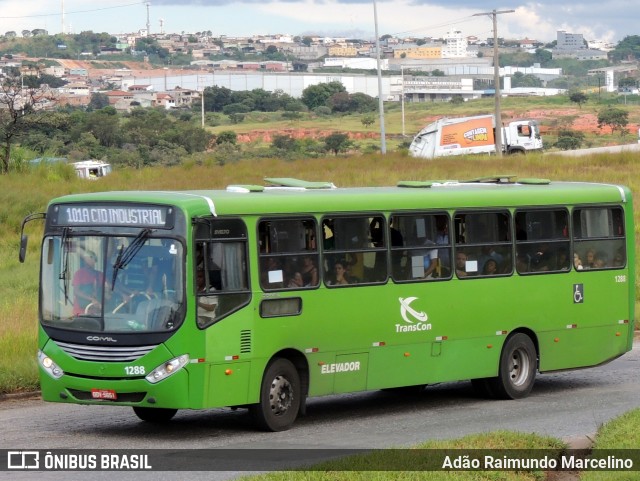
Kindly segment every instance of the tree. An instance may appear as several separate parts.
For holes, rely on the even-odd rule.
[[[563,129],[559,131],[558,135],[558,139],[554,146],[562,150],[573,150],[577,149],[581,146],[584,141],[585,136],[583,132],[576,131]]]
[[[582,104],[587,102],[588,100],[588,96],[583,92],[578,90],[574,90],[569,92],[569,99],[570,101],[578,104],[581,109]]]
[[[217,112],[222,111],[225,106],[233,102],[231,100],[232,91],[228,88],[215,85],[215,86],[205,88],[204,93],[205,109],[208,113],[210,111]]]
[[[0,154],[1,158],[0,173],[4,174],[8,173],[11,156],[12,146],[18,138],[28,132],[44,113],[37,110],[36,106],[43,97],[42,93],[39,89],[29,88],[21,88],[21,79],[19,74],[14,71],[7,71],[7,75],[0,85]]]
[[[215,141],[217,145],[220,145],[224,143],[229,143],[233,145],[237,145],[237,135],[235,131],[221,131],[217,136]]]
[[[349,138],[347,134],[343,133],[336,133],[331,134],[324,138],[324,141],[326,150],[333,152],[337,156],[340,152],[344,152],[353,146],[353,142]]]
[[[312,43],[312,38],[308,36],[304,36],[301,42],[301,43],[306,46],[309,47]]]
[[[302,102],[311,110],[312,110],[320,106],[329,106],[328,102],[332,95],[341,92],[346,92],[346,89],[342,83],[338,81],[333,81],[331,82],[312,85],[304,89],[302,93]]]
[[[91,98],[88,107],[93,110],[98,110],[108,106],[109,104],[109,100],[107,95],[103,93],[97,92],[91,93]]]
[[[603,126],[610,126],[612,135],[617,130],[619,130],[622,137],[626,132],[626,127],[628,123],[628,111],[613,107],[609,107],[598,113],[598,127],[603,129]]]
[[[616,61],[638,59],[640,58],[640,35],[632,35],[626,37],[616,45],[613,51],[608,54],[612,61]]]
[[[375,123],[375,119],[373,115],[367,114],[368,115],[364,115],[361,119],[361,123],[367,128],[368,128]]]
[[[512,77],[512,87],[542,87],[543,83],[541,79],[535,75],[529,74],[524,74],[521,72],[516,72]]]

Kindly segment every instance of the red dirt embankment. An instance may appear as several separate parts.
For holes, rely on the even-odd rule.
[[[307,129],[302,128],[298,129],[275,129],[255,130],[245,133],[239,133],[236,140],[241,143],[247,143],[255,141],[260,141],[270,143],[275,135],[284,135],[296,139],[313,139],[317,140],[323,138],[332,133],[337,132],[335,130]],[[346,132],[350,140],[374,139],[379,138],[379,132]]]

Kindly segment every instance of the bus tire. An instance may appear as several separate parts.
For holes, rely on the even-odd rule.
[[[300,409],[301,397],[301,384],[299,375],[295,367],[289,360],[282,358],[277,358],[268,365],[262,381],[260,392],[260,402],[251,406],[250,411],[258,427],[263,430],[270,431],[283,431],[289,429],[295,420]]]
[[[496,397],[503,399],[519,399],[528,396],[534,385],[537,368],[537,355],[535,347],[530,337],[523,333],[517,333],[509,338],[508,338],[502,350],[500,360],[498,377],[491,380],[489,387]]]
[[[161,408],[133,407],[134,412],[138,418],[144,421],[154,423],[164,423],[170,421],[174,417],[178,410],[177,409]]]

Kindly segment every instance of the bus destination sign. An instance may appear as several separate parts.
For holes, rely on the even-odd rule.
[[[173,228],[173,209],[167,206],[147,205],[137,205],[93,204],[89,205],[83,204],[63,204],[54,206],[52,224],[59,226],[121,226],[155,228]]]

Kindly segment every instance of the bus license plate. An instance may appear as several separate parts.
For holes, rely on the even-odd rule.
[[[117,399],[117,395],[115,391],[114,390],[98,389],[92,389],[92,398],[94,399],[115,400]]]

